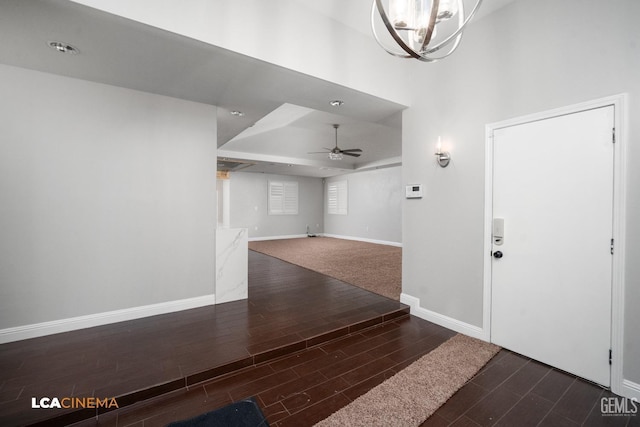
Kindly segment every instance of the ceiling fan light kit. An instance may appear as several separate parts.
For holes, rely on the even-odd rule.
[[[380,46],[391,55],[402,58],[413,58],[426,62],[433,62],[445,58],[453,53],[459,45],[464,28],[476,13],[483,0],[466,1],[473,5],[468,15],[465,14],[465,0],[373,0],[371,15],[371,26],[374,37]],[[389,47],[387,43],[382,41],[376,28],[376,10],[380,17],[391,37],[401,49]],[[457,16],[457,20],[451,19]]]
[[[348,149],[340,149],[338,146],[338,142],[337,131],[339,127],[339,124],[333,124],[335,131],[335,145],[333,149],[325,148],[329,152],[311,152],[308,154],[328,154],[328,158],[332,160],[342,160],[344,156],[359,157],[364,150],[358,148]]]

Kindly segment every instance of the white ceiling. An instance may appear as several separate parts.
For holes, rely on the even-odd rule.
[[[371,17],[370,13],[374,0],[292,0],[323,15],[331,18],[366,35],[371,35]],[[472,21],[475,22],[516,0],[484,0]],[[465,5],[471,5],[473,4],[465,1]]]
[[[244,171],[325,177],[351,171],[399,164],[401,153],[401,112],[404,106],[251,58],[188,38],[154,28],[65,0],[30,1],[20,0],[1,0],[0,5],[0,25],[3,41],[0,45],[0,63],[204,103],[218,106],[218,135],[219,157],[248,160],[255,164]],[[371,0],[294,0],[368,35]],[[340,148],[361,148],[365,151],[360,158],[331,161],[322,154],[307,154],[335,144],[334,123],[340,124],[337,141]],[[80,51],[79,55],[63,55],[49,48],[46,43],[52,39],[75,45]],[[483,7],[504,3],[514,0],[485,0]],[[337,108],[328,105],[334,99],[344,100],[346,104]],[[243,118],[229,115],[232,110],[243,111]]]

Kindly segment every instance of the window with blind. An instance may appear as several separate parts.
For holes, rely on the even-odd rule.
[[[348,213],[348,188],[347,181],[337,181],[337,182],[328,183],[327,192],[328,214],[347,215]]]
[[[268,199],[269,213],[271,215],[298,215],[298,182],[292,181],[269,181]]]

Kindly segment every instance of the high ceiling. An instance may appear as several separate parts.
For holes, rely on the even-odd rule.
[[[345,25],[367,35],[371,35],[370,20],[370,15],[372,4],[374,0],[351,0],[347,1],[343,0],[293,0],[321,14],[336,20]],[[516,0],[484,0],[474,18],[475,22]]]
[[[0,26],[4,40],[0,47],[0,63],[209,104],[217,106],[219,157],[227,159],[220,168],[229,167],[229,160],[243,160],[246,171],[326,177],[351,171],[399,164],[401,153],[401,112],[404,106],[191,39],[151,27],[66,0],[29,1],[21,0],[1,0],[0,5]],[[320,13],[330,16],[359,31],[367,31],[370,0],[322,0],[294,0]],[[334,123],[339,124],[338,141],[340,148],[363,148],[362,157],[331,161],[324,154],[309,154],[335,145]],[[81,52],[77,55],[63,55],[48,47],[48,41],[61,41],[74,45]],[[334,108],[328,103],[333,100],[344,100],[344,105]],[[230,111],[242,111],[243,117],[231,115]],[[499,3],[512,0],[487,0]]]

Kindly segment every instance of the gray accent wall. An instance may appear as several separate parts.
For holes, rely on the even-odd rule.
[[[0,329],[214,294],[215,254],[216,107],[28,70],[0,65]]]
[[[242,172],[231,172],[230,183],[230,227],[235,228],[248,228],[249,239],[294,236],[304,235],[308,224],[312,233],[322,233],[324,229],[323,222],[323,186],[321,178],[256,173]],[[297,215],[268,215],[268,180],[283,181],[298,181],[299,210]]]
[[[324,215],[325,233],[333,235],[365,240],[372,240],[397,244],[402,244],[402,202],[403,198],[402,171],[401,166],[354,173],[328,178],[326,180],[324,191]],[[328,183],[346,180],[348,183],[348,215],[327,214],[326,192]]]
[[[422,308],[482,328],[483,286],[484,163],[485,128],[486,124],[621,93],[628,93],[627,140],[627,177],[624,360],[624,378],[640,385],[640,309],[640,221],[640,119],[640,30],[636,21],[640,15],[640,2],[633,0],[607,2],[607,7],[594,0],[519,0],[469,27],[458,51],[444,61],[428,65],[413,62],[415,95],[412,106],[403,113],[403,183],[422,182],[427,184],[426,195],[421,201],[405,200],[403,217],[403,292],[420,299]],[[445,170],[436,165],[433,154],[439,134],[452,155],[451,163]],[[554,151],[541,140],[541,150]]]

